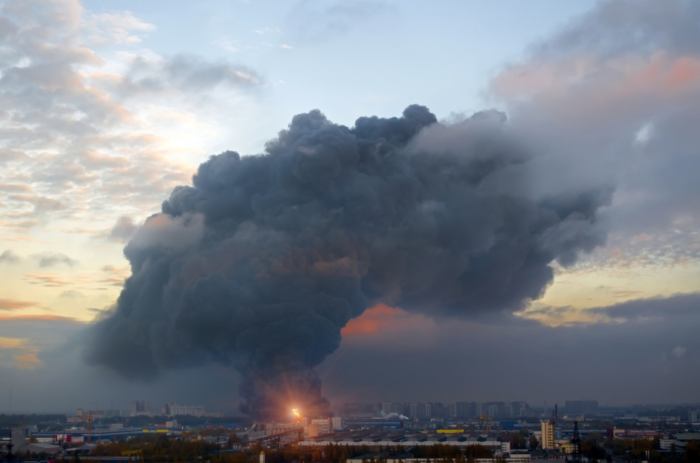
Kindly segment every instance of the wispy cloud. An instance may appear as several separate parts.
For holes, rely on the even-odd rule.
[[[35,302],[5,298],[0,298],[0,311],[11,311],[29,308],[38,306]]]
[[[547,326],[557,327],[582,325],[615,324],[635,322],[640,323],[655,322],[695,314],[700,306],[700,293],[690,293],[686,294],[678,294],[667,297],[659,297],[636,299],[603,307],[581,308],[566,306],[553,307],[540,304],[535,304],[517,313],[518,317],[533,320]]]
[[[5,264],[14,264],[19,262],[20,261],[20,257],[11,250],[7,249],[0,254],[0,264],[4,263]]]
[[[64,265],[70,267],[72,267],[78,264],[78,261],[62,253],[52,252],[43,253],[32,255],[37,260],[40,267],[45,268],[53,267],[59,265]]]
[[[173,90],[189,92],[206,91],[219,86],[224,86],[236,89],[256,87],[262,83],[262,77],[252,69],[244,66],[225,62],[212,62],[193,55],[177,55],[170,57],[137,57],[133,59],[127,73],[117,83],[115,89],[124,96],[136,95],[146,93],[172,92]]]
[[[147,34],[155,29],[155,25],[144,20],[136,16],[130,11],[116,11],[118,12],[92,13],[86,15],[84,22],[84,30],[83,34],[89,44],[97,46],[104,45],[132,45],[141,43],[143,34]]]
[[[25,280],[30,284],[51,288],[57,288],[71,286],[78,282],[76,278],[69,279],[54,274],[36,273],[28,273],[24,275]]]
[[[321,42],[347,33],[354,28],[365,25],[372,20],[395,13],[395,8],[387,2],[378,0],[357,0],[318,2],[306,0],[300,0],[290,9],[285,26],[285,32],[289,35],[293,42],[302,42],[306,43]]]
[[[73,324],[79,324],[80,322],[74,318],[65,316],[49,314],[28,314],[12,315],[0,314],[0,321],[26,322],[30,321],[45,322],[67,322]]]
[[[89,12],[76,0],[58,0],[48,3],[37,0],[4,2],[0,8],[0,18],[3,24],[3,58],[0,70],[0,102],[5,110],[0,115],[0,162],[4,166],[0,176],[0,236],[26,236],[26,230],[60,220],[88,220],[103,225],[126,215],[143,215],[157,207],[162,197],[174,186],[187,180],[193,166],[172,155],[171,150],[183,150],[182,143],[171,138],[185,134],[178,126],[187,126],[190,132],[203,103],[193,95],[203,96],[215,91],[248,92],[262,84],[263,78],[253,69],[241,64],[209,60],[196,55],[163,56],[140,45],[142,37],[154,30],[155,26],[127,11],[96,13]]]

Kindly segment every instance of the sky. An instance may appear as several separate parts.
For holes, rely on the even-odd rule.
[[[398,117],[409,104],[426,105],[446,127],[456,126],[474,112],[494,108],[507,115],[509,129],[538,153],[532,168],[532,194],[560,196],[566,191],[609,187],[610,200],[597,211],[606,237],[571,263],[562,258],[550,262],[554,277],[544,290],[501,318],[443,317],[401,306],[377,305],[345,324],[339,349],[325,358],[318,369],[330,400],[527,400],[536,403],[576,398],[595,398],[607,403],[700,402],[700,345],[695,338],[700,314],[700,204],[698,136],[695,127],[700,106],[700,7],[689,1],[539,1],[523,2],[271,1],[134,2],[53,0],[49,1],[0,1],[0,349],[0,411],[68,410],[74,407],[124,407],[129,400],[173,401],[236,409],[238,373],[213,361],[190,368],[169,369],[150,381],[128,381],[107,368],[84,361],[93,325],[113,311],[131,266],[123,251],[127,243],[150,232],[145,219],[158,212],[174,186],[190,184],[199,165],[215,154],[231,149],[244,155],[261,153],[294,116],[318,108],[330,121],[350,127],[362,116]]]

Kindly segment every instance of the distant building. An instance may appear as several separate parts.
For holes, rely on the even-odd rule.
[[[444,403],[438,402],[431,402],[426,405],[427,417],[431,419],[440,419],[448,417],[448,410]]]
[[[250,443],[256,442],[262,444],[266,442],[275,442],[276,445],[286,445],[296,442],[301,439],[305,431],[304,426],[296,422],[269,422],[267,423],[257,423],[252,426],[246,431],[245,436]]]
[[[142,400],[137,400],[132,402],[131,406],[130,415],[133,416],[150,416],[151,414],[148,409],[146,401]]]
[[[506,418],[510,418],[509,407],[503,402],[499,401],[497,402],[487,402],[482,404],[481,409],[481,415],[493,419]]]
[[[455,418],[457,417],[456,408],[456,404],[454,403],[448,403],[446,406],[446,415],[444,415],[448,418]]]
[[[556,439],[555,441],[556,429],[555,422],[552,420],[541,420],[541,448],[547,450],[556,448]]]
[[[659,436],[659,431],[652,429],[629,429],[623,428],[613,427],[612,432],[612,437],[615,439],[640,439],[653,440]]]
[[[528,403],[523,401],[514,401],[510,403],[510,418],[519,418],[528,416],[530,413],[530,409]]]
[[[694,409],[696,410],[691,410],[689,413],[689,421],[692,423],[700,423],[700,409]]]
[[[315,418],[310,420],[303,430],[306,437],[316,437],[322,435],[329,434],[335,431],[342,430],[342,417],[330,417],[328,418]]]
[[[426,403],[411,403],[409,407],[409,415],[408,415],[411,419],[418,420],[423,420],[428,418],[428,409]]]
[[[478,417],[478,407],[476,402],[457,402],[455,405],[455,412],[456,418],[461,419],[472,419]]]
[[[205,409],[203,406],[193,405],[183,405],[174,403],[170,403],[165,405],[164,409],[165,415],[170,416],[185,416],[202,417],[206,415]]]
[[[103,419],[109,417],[118,416],[118,412],[111,410],[86,410],[81,408],[77,408],[75,414],[67,417],[67,422],[73,424],[88,422],[95,420]]]
[[[564,407],[564,412],[571,415],[583,415],[597,412],[599,405],[598,401],[594,400],[566,400]]]
[[[347,429],[358,429],[362,428],[367,429],[371,428],[376,429],[399,429],[403,427],[403,420],[395,416],[390,418],[346,418],[343,422],[343,427]]]
[[[408,415],[410,411],[410,404],[406,403],[396,402],[385,402],[381,404],[381,410],[382,414],[386,415],[395,414],[404,415]]]
[[[387,414],[392,413],[392,402],[382,402],[380,408],[382,414]]]
[[[475,462],[480,463],[498,463],[502,462],[507,463],[529,463],[531,460],[530,455],[526,454],[512,454],[508,457],[488,458],[480,458],[474,459]],[[436,460],[435,459],[427,458],[389,458],[380,460],[389,463],[430,463]],[[351,458],[346,460],[346,463],[363,463],[368,460],[365,458]],[[456,459],[446,459],[443,461],[456,461]]]

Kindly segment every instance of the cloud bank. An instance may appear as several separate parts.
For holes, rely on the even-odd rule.
[[[595,266],[625,254],[639,261],[650,260],[656,265],[667,266],[697,261],[700,249],[699,221],[700,189],[696,174],[700,169],[700,135],[695,128],[700,112],[700,39],[697,25],[700,18],[700,8],[696,1],[672,0],[667,2],[615,0],[598,3],[591,11],[573,20],[559,32],[532,46],[524,60],[508,65],[490,83],[491,94],[506,104],[511,121],[539,143],[539,151],[550,153],[548,165],[565,167],[558,176],[562,185],[586,184],[599,178],[616,185],[615,197],[607,214],[611,224],[611,243],[616,255],[598,255]]]

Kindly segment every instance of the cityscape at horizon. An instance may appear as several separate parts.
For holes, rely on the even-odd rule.
[[[700,91],[700,2],[693,0],[464,0],[204,0],[200,1],[0,0],[0,462],[67,460],[106,461],[308,462],[469,463],[558,461],[686,463],[700,460]]]

